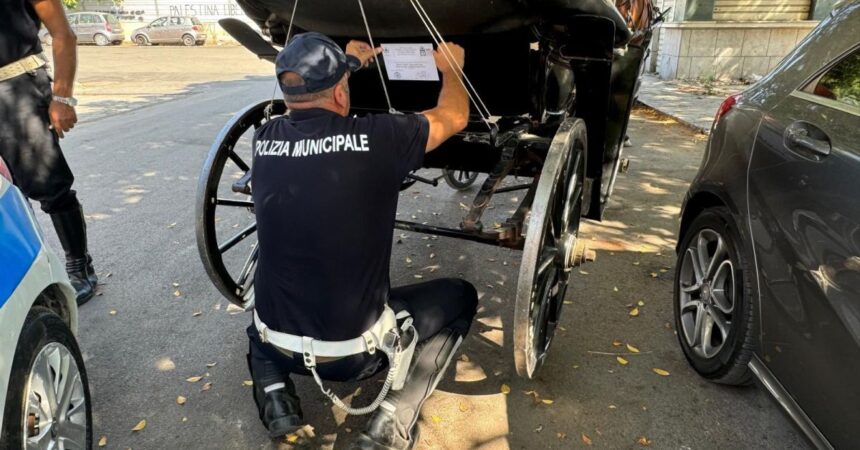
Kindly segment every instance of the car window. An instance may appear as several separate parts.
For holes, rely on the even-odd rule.
[[[177,17],[171,17],[170,21],[171,25],[180,25],[181,23],[181,18]]]
[[[70,25],[74,25],[78,23],[78,15],[70,15],[67,17]]]
[[[858,49],[831,68],[815,82],[810,92],[814,95],[832,100],[860,109],[860,49]]]
[[[195,17],[191,17],[190,19],[192,23],[192,24],[197,25],[202,25],[202,23]]]
[[[113,15],[107,14],[109,15],[105,15],[105,19],[106,18],[108,23],[113,24],[118,24],[119,22],[117,18]]]
[[[99,15],[90,15],[90,19],[92,23],[99,24],[104,22],[101,16]]]
[[[159,27],[164,26],[165,22],[166,22],[167,18],[163,17],[158,19],[157,19],[150,24],[150,26],[155,27]]]

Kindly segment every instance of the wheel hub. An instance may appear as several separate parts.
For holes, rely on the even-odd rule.
[[[576,235],[572,234],[568,234],[563,241],[563,266],[564,270],[569,271],[575,266],[576,262],[576,253],[577,239]]]
[[[702,301],[708,304],[710,304],[712,300],[712,289],[709,282],[705,281],[702,286],[701,295]]]

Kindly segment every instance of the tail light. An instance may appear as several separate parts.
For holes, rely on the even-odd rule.
[[[195,31],[199,31],[198,32],[202,30],[200,26],[199,25],[195,25],[191,28]]]
[[[734,94],[726,98],[720,105],[717,111],[715,116],[714,123],[716,123],[736,105],[741,99],[741,94]]]
[[[7,179],[11,184],[12,180],[12,176],[11,172],[6,164],[2,158],[0,158],[0,177]]]
[[[108,32],[112,32],[113,30],[112,31],[112,27],[109,23],[107,24],[106,25],[106,31]]]

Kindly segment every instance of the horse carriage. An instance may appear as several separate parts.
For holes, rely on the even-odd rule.
[[[447,227],[397,220],[395,228],[522,250],[514,314],[514,358],[519,375],[532,377],[545,359],[558,323],[572,268],[581,262],[584,247],[577,237],[581,218],[602,219],[619,170],[626,129],[651,35],[660,16],[649,1],[622,0],[618,6],[603,0],[495,0],[491,1],[421,0],[334,0],[319,2],[295,0],[240,0],[240,4],[276,45],[283,45],[290,35],[306,30],[325,33],[342,45],[351,39],[369,40],[372,45],[453,41],[466,48],[466,65],[459,72],[473,104],[469,127],[425,157],[424,167],[458,173],[484,173],[488,174],[460,222]],[[231,302],[246,310],[254,306],[254,274],[258,255],[250,180],[252,132],[268,119],[289,113],[282,100],[261,99],[236,114],[223,128],[209,151],[199,182],[196,202],[198,247],[206,270],[217,289]],[[354,73],[349,79],[353,114],[424,111],[435,104],[439,82],[391,80],[382,73],[386,63],[384,54],[373,68]],[[272,61],[278,51],[247,25],[230,19],[221,25],[257,56]],[[481,220],[494,193],[525,190],[514,213],[496,226],[486,226]],[[413,174],[401,185],[404,190],[416,182],[436,182]],[[527,182],[503,186],[503,179],[514,176]]]

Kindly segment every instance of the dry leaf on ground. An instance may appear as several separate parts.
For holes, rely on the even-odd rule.
[[[210,390],[212,386],[212,382],[208,382],[204,384],[201,389],[201,392]]]
[[[639,353],[640,351],[638,348],[628,343],[626,346],[629,351],[633,353]]]
[[[583,443],[589,446],[591,446],[593,442],[592,441],[590,437],[584,433],[581,434],[581,439]]]
[[[244,386],[249,386],[247,387],[253,386],[253,381],[251,380],[244,380],[243,383]]]
[[[641,300],[640,299],[637,303],[637,305],[641,307],[641,306],[645,306],[645,302]]]
[[[618,363],[622,365],[626,365],[630,362],[624,358],[620,356],[617,356],[616,358]]]
[[[549,405],[553,404],[554,402],[554,400],[548,399],[541,399],[542,403]]]
[[[130,431],[134,432],[138,432],[144,429],[145,428],[147,423],[145,419],[143,419]]]
[[[623,343],[617,339],[613,341],[612,344],[615,347],[619,347],[623,345]]]
[[[217,364],[217,362],[206,363],[207,368],[211,368],[216,366]]]
[[[179,395],[181,396],[177,396],[176,401],[177,404],[179,405],[183,405],[185,404],[187,400],[186,397]]]
[[[438,416],[434,415],[432,416],[431,417],[431,421],[434,423],[438,423],[442,422],[442,418]]]
[[[460,401],[462,402],[459,402],[459,409],[461,412],[465,412],[469,411],[470,408],[468,403],[464,401]]]
[[[639,315],[639,309],[638,307],[634,307],[633,309],[629,311],[629,316],[634,317],[640,316]]]
[[[117,311],[116,310],[112,310],[108,313],[111,315],[116,315],[117,313]]]
[[[670,374],[669,372],[663,369],[655,368],[653,368],[653,371],[657,374],[663,376],[669,376]]]
[[[201,376],[194,376],[187,378],[186,381],[192,383],[196,383],[200,381],[203,377]]]
[[[107,437],[102,435],[98,442],[98,446],[101,447],[105,447],[107,444]]]
[[[511,389],[507,384],[502,384],[500,388],[500,392],[507,395],[508,394],[510,393]]]
[[[650,446],[652,442],[651,440],[644,436],[641,436],[636,442],[642,446]]]
[[[290,434],[286,436],[286,442],[291,443],[296,443],[298,440],[298,436],[295,434]]]

